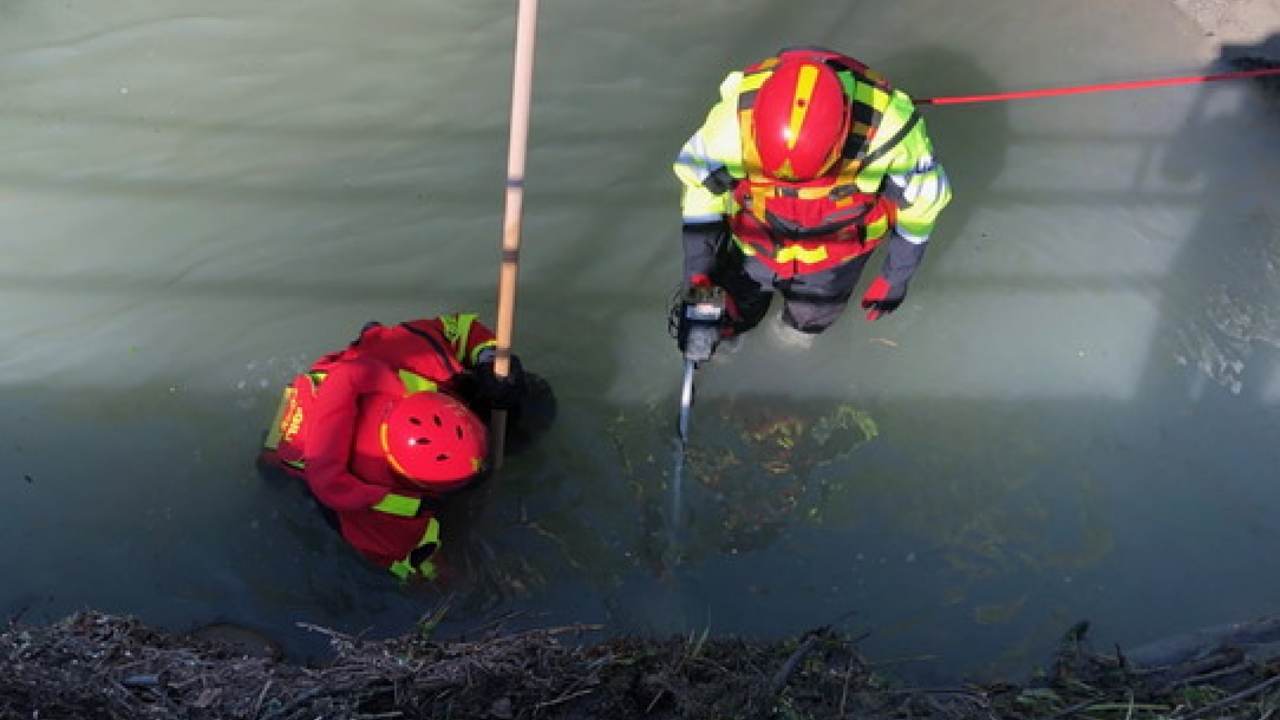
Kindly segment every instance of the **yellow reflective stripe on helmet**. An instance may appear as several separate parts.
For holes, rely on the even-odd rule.
[[[390,465],[394,472],[403,477],[409,477],[409,475],[395,458],[391,451],[388,436],[388,423],[384,421],[379,425],[379,436],[380,446],[383,452],[385,460]]]
[[[787,145],[788,149],[793,149],[801,131],[819,74],[818,67],[807,64],[800,68],[797,80],[796,94],[793,99],[788,128]]]
[[[372,506],[373,510],[401,517],[412,517],[417,515],[421,505],[421,499],[390,493],[388,493],[382,500]]]
[[[429,379],[405,369],[400,369],[397,374],[400,380],[404,386],[406,395],[424,392],[434,392],[438,390],[438,385],[433,381]]]

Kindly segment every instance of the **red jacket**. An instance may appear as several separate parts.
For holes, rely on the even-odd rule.
[[[481,350],[494,345],[492,332],[469,315],[450,315],[392,326],[369,326],[347,348],[321,357],[286,390],[266,452],[267,459],[304,478],[316,499],[337,514],[343,538],[370,560],[385,567],[404,559],[422,542],[431,513],[403,514],[404,507],[423,497],[422,489],[397,475],[386,462],[379,438],[379,426],[389,406],[407,394],[410,389],[401,371],[412,373],[408,382],[436,384],[441,392],[449,392],[458,377],[472,367]],[[383,503],[396,497],[407,499],[395,507]]]

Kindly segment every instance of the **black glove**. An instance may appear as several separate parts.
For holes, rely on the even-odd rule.
[[[517,406],[524,394],[525,382],[524,372],[519,358],[513,354],[510,359],[509,370],[507,377],[500,379],[494,374],[494,362],[490,360],[478,364],[474,369],[477,385],[478,398],[493,409],[509,410]]]

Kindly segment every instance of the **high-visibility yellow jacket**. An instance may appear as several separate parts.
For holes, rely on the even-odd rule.
[[[952,196],[946,173],[935,157],[925,126],[909,96],[854,60],[825,51],[783,51],[810,52],[847,60],[849,69],[838,71],[854,105],[862,105],[874,119],[874,130],[859,122],[851,123],[851,134],[862,133],[862,142],[849,143],[849,147],[864,147],[861,154],[872,161],[853,165],[852,181],[857,191],[884,200],[891,208],[888,213],[868,213],[867,225],[861,229],[858,249],[824,247],[822,243],[794,242],[779,236],[773,248],[765,249],[734,234],[738,247],[746,254],[756,256],[785,274],[817,271],[869,251],[891,231],[913,245],[924,245],[932,232],[937,218]],[[733,218],[745,211],[732,189],[747,180],[757,184],[768,180],[753,173],[744,146],[742,123],[749,100],[772,72],[775,57],[741,71],[731,72],[720,85],[720,101],[711,108],[704,123],[683,146],[672,168],[682,183],[682,216],[687,227]],[[688,273],[709,271],[710,258],[685,258]]]

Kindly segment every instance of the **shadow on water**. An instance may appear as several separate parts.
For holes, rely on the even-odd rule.
[[[1160,363],[1171,357],[1197,371],[1190,374],[1185,394],[1198,403],[1205,390],[1204,381],[1211,381],[1248,400],[1247,406],[1274,403],[1278,396],[1262,397],[1275,382],[1265,372],[1276,369],[1275,350],[1280,349],[1280,294],[1280,216],[1273,197],[1280,170],[1266,166],[1266,151],[1280,139],[1280,79],[1265,78],[1232,83],[1203,85],[1180,131],[1168,141],[1169,152],[1160,170],[1171,181],[1202,189],[1203,206],[1166,278],[1158,287],[1164,302],[1165,334],[1173,341],[1152,351],[1151,362]],[[1210,73],[1280,66],[1280,34],[1256,45],[1225,45]]]
[[[1028,519],[1041,512],[1049,539],[1074,524],[1062,514],[1076,507],[1083,546],[1078,559],[1059,566],[1045,565],[1031,537],[1008,547],[1046,572],[1014,604],[1045,607],[1053,621],[1028,629],[1028,643],[1005,649],[1005,660],[1016,659],[1030,649],[1040,658],[1065,625],[1087,611],[1114,637],[1129,641],[1274,611],[1274,582],[1262,593],[1246,579],[1257,575],[1257,544],[1273,543],[1280,529],[1274,520],[1277,498],[1270,484],[1280,423],[1272,409],[1280,398],[1280,222],[1275,203],[1280,82],[1250,80],[1201,85],[1183,125],[1172,135],[1097,137],[1120,152],[1137,150],[1131,187],[1105,194],[1069,190],[1054,198],[1002,189],[983,203],[1095,203],[1114,214],[1118,241],[1134,206],[1165,205],[1192,218],[1177,237],[1147,237],[1154,258],[1171,242],[1177,247],[1158,274],[1113,272],[1133,260],[1094,243],[1098,273],[1091,278],[1024,278],[1022,283],[999,285],[1011,293],[1088,292],[1114,298],[1117,312],[1142,296],[1155,301],[1152,338],[1130,397],[1114,400],[1061,400],[1007,409],[1011,423],[1042,423],[1063,446],[1039,449],[1008,469],[1038,467],[1040,473],[1063,476],[1063,486],[1092,487],[1091,497],[1030,505]],[[1280,35],[1254,45],[1226,46],[1207,74],[1280,63]],[[1135,613],[1132,602],[1190,571],[1177,603],[1156,603],[1145,613]],[[1014,432],[989,447],[993,461],[1028,441]],[[964,292],[967,288],[947,283],[947,292]]]
[[[999,102],[964,109],[962,113],[947,113],[944,108],[921,107],[921,111],[938,158],[946,169],[954,190],[953,200],[941,217],[918,280],[913,280],[913,290],[927,290],[936,282],[950,282],[932,271],[947,255],[964,250],[967,243],[978,241],[964,234],[972,226],[976,211],[990,205],[994,184],[1007,165],[1009,148],[1016,137],[1010,128],[1008,108]],[[897,85],[917,99],[953,93],[955,88],[939,87],[938,68],[948,69],[941,82],[970,82],[973,87],[995,87],[996,81],[974,58],[941,46],[915,46],[879,60],[867,60],[873,67],[881,70]]]

